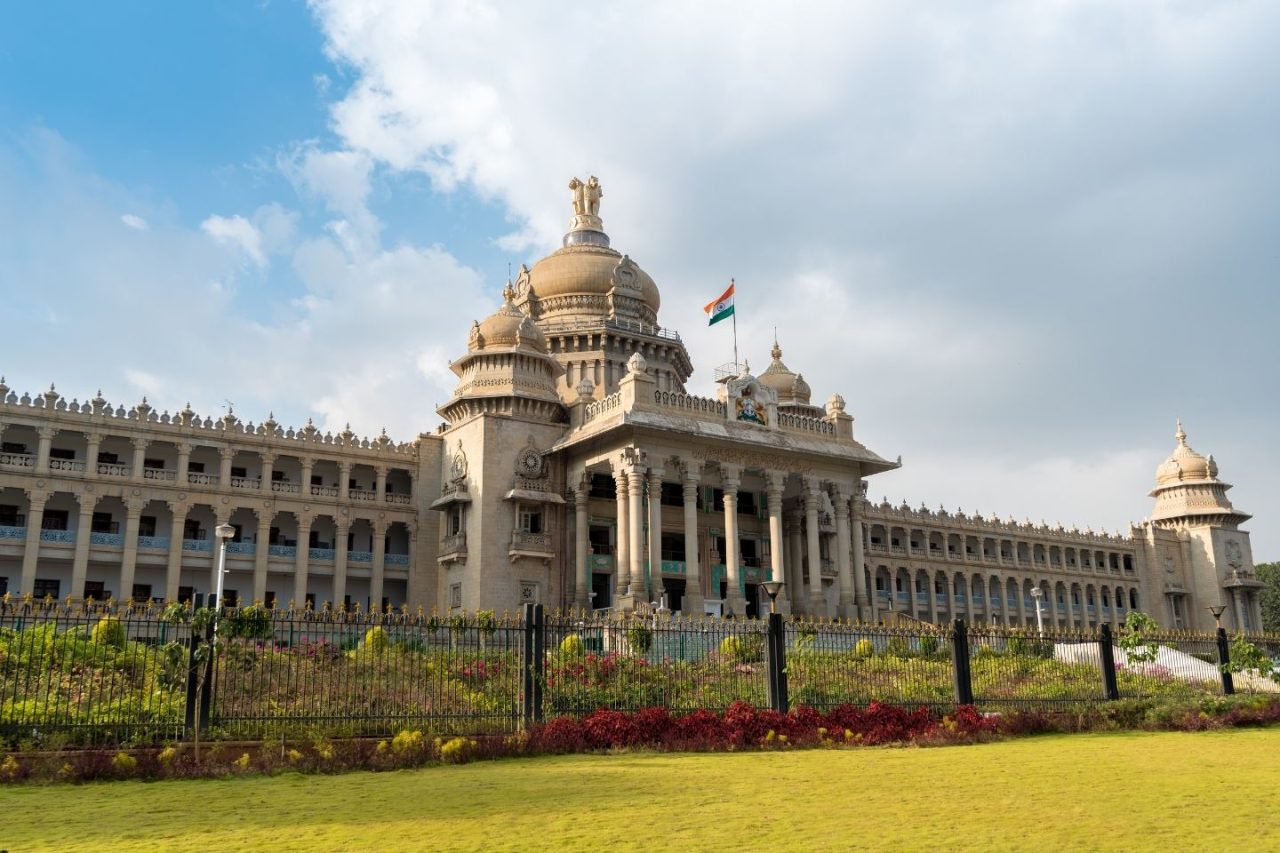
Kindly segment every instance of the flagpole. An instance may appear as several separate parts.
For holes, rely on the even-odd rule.
[[[734,312],[732,316],[733,324],[734,359],[735,369],[738,369],[738,347],[736,329],[736,281],[731,277],[731,286],[734,290]]]

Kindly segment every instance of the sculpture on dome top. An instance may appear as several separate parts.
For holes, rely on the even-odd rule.
[[[597,176],[591,176],[585,183],[575,177],[571,179],[568,186],[573,193],[573,205],[576,216],[583,216],[598,217],[600,198],[604,195]]]

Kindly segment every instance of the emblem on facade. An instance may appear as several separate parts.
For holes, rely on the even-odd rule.
[[[539,598],[538,593],[539,586],[537,582],[527,581],[521,581],[520,588],[520,599],[522,603],[537,603]]]
[[[459,440],[457,452],[453,457],[451,464],[451,479],[456,482],[466,478],[468,471],[468,465],[467,458],[462,446],[462,442]]]
[[[516,473],[520,476],[530,479],[537,479],[543,476],[545,469],[545,460],[541,451],[534,444],[531,436],[529,442],[518,454],[516,460]]]
[[[1228,563],[1232,568],[1237,569],[1241,567],[1243,563],[1242,550],[1238,541],[1234,539],[1227,539],[1224,545],[1224,552]]]
[[[767,413],[754,396],[752,386],[749,385],[743,388],[735,403],[736,415],[736,420],[763,425],[767,425]]]

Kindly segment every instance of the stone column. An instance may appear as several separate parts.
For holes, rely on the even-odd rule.
[[[253,601],[265,601],[267,594],[269,550],[271,545],[270,538],[270,528],[275,514],[273,509],[264,508],[255,510],[257,517],[257,524],[255,537],[253,586]]]
[[[73,560],[71,587],[67,594],[77,598],[83,596],[85,582],[87,577],[87,569],[91,539],[92,517],[98,498],[95,494],[86,493],[76,495],[80,505]]]
[[[231,473],[235,452],[234,447],[219,447],[220,458],[219,471],[219,480],[218,484],[220,488],[227,489],[231,487]]]
[[[574,494],[575,516],[575,584],[574,607],[580,610],[589,610],[591,606],[589,594],[590,586],[589,554],[590,548],[589,534],[588,501],[589,477],[584,473],[578,484]]]
[[[740,485],[740,470],[737,466],[721,464],[725,537],[725,561],[727,586],[726,605],[726,613],[741,617],[746,611],[746,601],[741,588],[740,568],[740,548],[737,513],[738,489]]]
[[[681,611],[686,614],[701,615],[704,608],[704,599],[700,574],[700,539],[698,530],[697,499],[701,469],[701,462],[686,460],[682,465],[683,507],[683,518],[685,539],[686,588]]]
[[[176,477],[176,483],[180,488],[184,488],[188,482],[188,478],[190,462],[190,458],[193,448],[192,444],[185,442],[177,443],[178,459]],[[175,589],[174,596],[178,595]]]
[[[662,516],[661,489],[664,470],[656,466],[650,468],[648,476],[649,494],[649,546],[650,600],[660,605],[664,594],[662,574]]]
[[[1239,633],[1245,631],[1246,622],[1245,617],[1244,590],[1236,588],[1231,590],[1233,612],[1236,622],[1236,629]]]
[[[86,434],[87,448],[83,476],[87,478],[92,478],[96,476],[97,472],[97,461],[101,443],[104,437],[102,433],[90,432]]]
[[[294,583],[293,598],[299,608],[305,609],[305,602],[308,580],[309,537],[313,519],[310,514],[299,512],[298,517],[298,530],[296,542],[294,566]]]
[[[34,589],[40,544],[40,536],[45,505],[52,493],[39,492],[28,493],[30,497],[26,523],[26,532],[22,563],[21,583],[19,592],[24,595],[32,593]]]
[[[791,589],[789,601],[793,613],[807,613],[807,602],[805,594],[801,516],[793,512],[786,516],[786,533],[787,551],[784,567],[787,576],[786,580]]]
[[[314,457],[304,455],[301,459],[301,481],[299,493],[305,501],[311,494],[311,482],[315,461]]]
[[[373,520],[373,549],[372,572],[370,587],[371,608],[382,613],[382,605],[385,564],[385,538],[388,526],[385,520],[379,519]]]
[[[614,471],[616,506],[615,547],[615,597],[627,594],[630,584],[630,537],[628,491],[628,476],[620,463],[614,463]]]
[[[49,462],[52,439],[57,432],[56,428],[46,425],[38,427],[37,431],[38,437],[38,446],[35,470],[37,474],[47,474]]]
[[[348,543],[350,524],[346,517],[339,514],[335,519],[335,550],[333,583],[334,609],[341,609],[345,604]]]
[[[388,467],[385,465],[377,465],[375,468],[375,501],[379,503],[386,503],[386,497],[385,497],[388,472]]]
[[[837,486],[832,495],[836,526],[838,579],[839,585],[838,615],[843,618],[852,619],[858,615],[854,605],[854,586],[852,558],[852,535],[850,524],[849,494]]]
[[[1047,598],[1048,599],[1050,618],[1054,630],[1060,630],[1058,606],[1057,599],[1057,586],[1051,582]]]
[[[145,463],[145,454],[150,442],[147,438],[135,437],[131,439],[133,449],[130,472],[130,478],[137,483],[143,481],[143,470]]]
[[[172,514],[170,531],[168,557],[166,571],[166,584],[165,599],[168,604],[178,600],[181,574],[184,532],[187,507],[183,504],[169,502],[168,506]]]
[[[850,506],[850,517],[852,544],[853,551],[852,556],[853,562],[852,566],[855,598],[854,603],[854,617],[860,620],[874,621],[874,602],[868,592],[864,548],[864,527],[858,512],[860,502],[856,494],[855,486],[855,497],[852,498]]]
[[[268,452],[261,453],[262,477],[260,484],[260,491],[270,495],[272,489],[272,483],[271,481],[276,454]]]
[[[936,588],[936,574],[931,570],[926,570],[926,593],[930,617],[930,621],[935,624],[939,623],[938,612],[938,594]],[[955,595],[954,582],[952,578],[947,578],[947,585],[951,592],[949,603],[954,614],[954,601]],[[968,586],[967,577],[965,581],[966,589]],[[918,570],[915,576],[919,576]]]
[[[352,463],[344,460],[339,463],[340,474],[339,475],[339,500],[346,503],[349,499],[349,486]]]
[[[637,452],[628,467],[628,532],[630,567],[630,582],[627,593],[633,598],[633,608],[635,602],[645,601],[646,590],[644,558],[643,515],[643,492],[645,477],[644,452]]]
[[[116,599],[125,602],[132,600],[132,590],[136,573],[136,566],[140,518],[143,505],[141,501],[127,501],[126,506],[126,522],[120,578],[120,589]]]
[[[1251,611],[1254,621],[1254,631],[1261,633],[1263,629],[1262,613],[1260,600],[1261,598],[1261,590],[1255,590],[1250,596],[1250,605]]]
[[[807,611],[810,615],[826,616],[825,600],[822,593],[820,540],[819,536],[818,517],[820,502],[820,483],[816,478],[806,477],[804,481],[804,509],[808,554],[809,604]]]
[[[778,611],[784,614],[790,613],[790,603],[793,593],[786,575],[783,551],[785,547],[782,526],[782,501],[786,476],[786,472],[770,470],[766,472],[766,489],[769,531],[771,571],[771,580],[780,581],[784,584],[777,601]]]

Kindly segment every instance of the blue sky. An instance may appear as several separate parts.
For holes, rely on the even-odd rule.
[[[842,392],[864,441],[907,467],[872,484],[872,495],[1112,530],[1147,515],[1153,469],[1172,449],[1173,418],[1183,417],[1193,446],[1214,453],[1251,523],[1258,559],[1280,559],[1276,455],[1280,193],[1279,9],[1264,2],[863,3],[651,3],[641,17],[626,3],[601,2],[571,15],[557,4],[325,0],[316,3],[39,3],[8,8],[0,35],[0,283],[9,312],[0,370],[16,388],[92,396],[217,413],[228,398],[242,417],[389,432],[401,440],[434,428],[471,320],[493,309],[510,264],[530,263],[555,246],[568,218],[567,178],[597,173],[606,187],[602,213],[615,243],[655,276],[663,295],[661,322],[682,332],[698,367],[690,390],[710,392],[710,366],[729,359],[722,328],[706,329],[699,308],[735,276],[744,355],[762,367],[776,326],[788,365],[805,373],[819,399]]]

